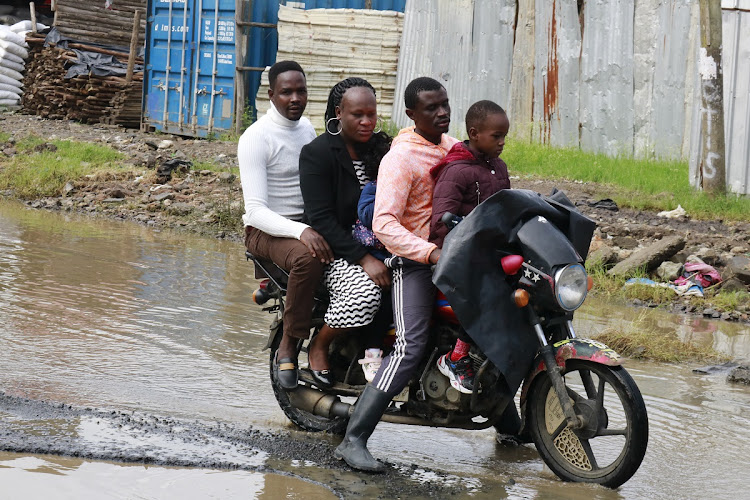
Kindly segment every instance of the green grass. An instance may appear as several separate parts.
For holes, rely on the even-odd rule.
[[[108,147],[87,143],[68,141],[52,141],[58,150],[35,152],[34,147],[48,142],[40,138],[31,136],[18,141],[16,147],[18,154],[12,157],[0,160],[0,188],[14,191],[16,196],[25,199],[59,195],[67,182],[76,180],[90,174],[122,169],[115,164],[124,158],[122,154]]]
[[[671,210],[681,205],[692,218],[720,218],[730,220],[746,220],[750,211],[750,198],[732,195],[713,197],[691,187],[689,183],[689,167],[686,161],[646,159],[637,159],[629,157],[609,157],[602,154],[587,153],[576,148],[560,148],[509,139],[502,156],[509,166],[511,174],[544,178],[574,180],[601,184],[600,196],[612,198],[621,206],[642,210]]]
[[[703,345],[682,341],[672,328],[666,329],[660,327],[651,320],[647,311],[643,311],[635,317],[626,329],[614,328],[605,330],[594,337],[622,355],[630,358],[645,359],[664,362],[703,361],[723,361],[729,358],[717,352],[709,345]]]
[[[239,167],[234,166],[228,167],[224,165],[213,162],[207,161],[194,161],[192,167],[192,171],[197,172],[204,170],[208,170],[214,172],[229,172],[239,176]]]

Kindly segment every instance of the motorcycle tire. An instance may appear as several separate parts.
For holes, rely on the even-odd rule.
[[[528,428],[534,443],[543,460],[552,471],[564,481],[596,483],[612,488],[619,487],[633,476],[639,467],[645,455],[648,439],[648,420],[645,404],[638,388],[632,378],[624,368],[608,366],[581,360],[569,360],[563,373],[566,387],[577,415],[582,415],[587,423],[584,428],[575,430],[567,426],[560,403],[549,376],[545,372],[539,375],[532,386],[526,404]]]
[[[302,429],[311,432],[324,432],[339,435],[344,435],[348,423],[348,419],[343,417],[336,417],[331,419],[315,415],[295,407],[291,403],[286,390],[281,387],[278,380],[275,375],[273,367],[276,354],[282,336],[278,334],[271,347],[269,362],[271,383],[275,397],[280,407],[289,420]]]

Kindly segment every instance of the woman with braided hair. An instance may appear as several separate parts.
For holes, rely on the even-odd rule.
[[[352,229],[357,219],[357,206],[363,186],[376,178],[380,160],[390,148],[390,136],[375,129],[378,121],[375,89],[363,78],[351,77],[336,84],[330,91],[325,117],[326,131],[301,149],[299,164],[301,189],[304,201],[306,222],[325,238],[334,254],[335,261],[324,269],[324,281],[330,296],[330,304],[325,316],[325,324],[311,342],[313,355],[309,357],[310,370],[317,383],[324,387],[331,385],[327,354],[329,345],[336,336],[346,331],[372,324],[381,305],[382,290],[390,287],[391,273],[382,262],[370,254],[367,248],[353,238]],[[371,329],[382,332],[390,325],[391,318],[379,319]]]

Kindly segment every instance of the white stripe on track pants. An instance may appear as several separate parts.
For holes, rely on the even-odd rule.
[[[383,359],[381,367],[372,383],[378,389],[394,396],[401,392],[415,372],[424,353],[430,333],[430,322],[434,306],[436,290],[432,282],[432,273],[431,266],[399,257],[393,257],[385,260],[386,266],[393,268],[392,298],[396,339],[393,351]]]

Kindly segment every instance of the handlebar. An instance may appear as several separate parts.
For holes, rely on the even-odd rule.
[[[447,212],[441,217],[441,221],[445,224],[449,231],[456,227],[463,219],[463,217]]]

